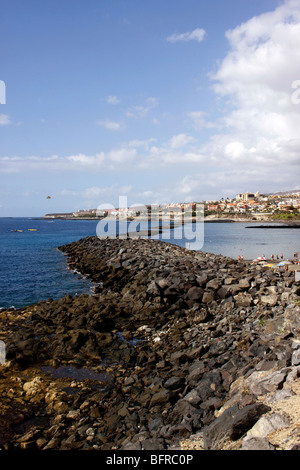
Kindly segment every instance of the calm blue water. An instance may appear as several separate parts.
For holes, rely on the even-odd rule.
[[[190,248],[216,254],[221,254],[232,258],[237,259],[239,255],[243,255],[245,259],[250,260],[255,259],[260,256],[264,256],[269,260],[272,254],[275,256],[283,254],[283,259],[293,259],[294,252],[300,252],[300,247],[299,243],[300,235],[300,229],[259,229],[257,225],[268,225],[265,223],[204,223],[203,234],[199,233],[194,243],[190,242]],[[187,234],[187,239],[192,239],[192,233],[191,223],[186,226]],[[177,241],[171,241],[181,246],[187,246],[187,242],[184,238]],[[180,234],[181,228],[177,228],[176,231]],[[280,224],[271,223],[270,225],[275,226]],[[255,227],[250,229],[245,227]]]
[[[73,295],[91,292],[93,287],[89,281],[78,274],[74,274],[68,269],[64,255],[57,247],[84,237],[96,235],[97,221],[77,220],[37,220],[25,218],[0,219],[0,307],[9,307],[14,306],[18,308],[49,298],[58,299],[67,294]],[[283,253],[285,259],[292,258],[295,251],[299,251],[299,237],[300,231],[296,229],[265,230],[261,229],[245,229],[252,224],[234,223],[209,223],[197,231],[197,242],[189,244],[192,249],[198,249],[235,258],[243,254],[246,259],[252,259],[262,255],[269,256]],[[194,236],[191,224],[184,227],[182,240],[182,227],[164,233],[163,239],[184,247]],[[23,229],[22,233],[10,231],[15,229]],[[145,224],[141,223],[141,230],[147,226]],[[27,231],[32,228],[38,231]],[[121,230],[127,225],[123,223]]]
[[[71,272],[67,267],[65,256],[56,247],[86,236],[95,235],[96,221],[72,221],[56,220],[52,222],[44,220],[34,220],[19,218],[7,219],[1,218],[0,223],[0,254],[1,258],[0,271],[0,307],[8,307],[13,306],[17,308],[50,298],[58,299],[68,293],[72,295],[89,292],[91,288],[91,282]],[[23,229],[24,233],[11,232],[10,229]],[[37,232],[29,232],[28,228],[36,228]]]

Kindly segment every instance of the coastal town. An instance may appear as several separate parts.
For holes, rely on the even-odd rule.
[[[266,195],[262,195],[258,192],[254,193],[247,192],[237,194],[236,199],[222,199],[219,201],[206,201],[206,213],[212,213],[237,214],[249,214],[257,217],[269,215],[269,216],[284,215],[288,218],[296,217],[299,213],[300,205],[300,190],[295,192],[279,193]]]
[[[114,208],[82,209],[75,212],[61,213],[50,213],[45,215],[45,218],[68,218],[77,219],[90,218],[117,217],[124,218],[142,216],[147,216],[150,208],[159,212],[166,216],[180,214],[184,211],[185,215],[199,215],[200,210],[206,218],[226,218],[230,217],[237,218],[242,217],[254,220],[300,220],[300,188],[299,190],[280,192],[272,194],[261,194],[258,192],[247,192],[237,194],[235,198],[222,198],[219,200],[208,200],[196,202],[177,202],[159,205],[151,205],[123,207]]]

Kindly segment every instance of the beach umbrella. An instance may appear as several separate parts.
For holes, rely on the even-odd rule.
[[[288,264],[293,264],[289,261],[284,261],[280,262],[277,266],[277,267],[284,266]]]

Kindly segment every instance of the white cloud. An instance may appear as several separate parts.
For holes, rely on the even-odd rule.
[[[81,189],[63,189],[56,193],[60,200],[65,199],[63,203],[73,210],[86,209],[92,209],[90,208],[101,210],[111,208],[118,207],[122,197],[123,198],[127,199],[127,195],[132,194],[132,186],[124,184],[113,183],[113,184],[106,186],[94,186]]]
[[[176,149],[184,146],[191,142],[194,142],[195,140],[194,138],[183,133],[172,137],[170,140],[170,146],[172,149]]]
[[[210,128],[215,128],[217,127],[217,123],[212,122],[208,121],[205,119],[206,115],[206,112],[202,111],[192,111],[187,113],[187,115],[191,120],[193,124],[193,126],[196,130],[200,130],[205,128],[209,129]]]
[[[204,29],[200,28],[196,28],[196,29],[190,32],[188,32],[177,34],[176,33],[171,35],[167,37],[167,41],[174,43],[175,42],[184,42],[194,40],[198,42],[204,41],[203,40],[206,33]]]
[[[150,196],[152,199],[155,194],[152,190],[146,190],[144,191],[143,191],[139,194],[140,196],[149,198]]]
[[[116,97],[118,96],[116,96],[111,95],[106,98],[108,104],[115,105],[120,103],[120,100]]]
[[[105,158],[105,156],[103,152],[98,154],[94,156],[88,156],[84,154],[80,154],[76,155],[68,156],[64,158],[60,158],[59,165],[64,162],[64,160],[71,162],[74,166],[78,167],[85,167],[87,166],[96,168],[100,166],[103,166]]]
[[[197,188],[199,188],[199,182],[197,178],[194,178],[190,176],[185,176],[181,181],[178,189],[180,194],[188,194],[195,190]]]
[[[143,148],[143,149],[148,151],[152,144],[158,140],[155,138],[151,138],[144,140],[134,139],[128,142],[128,147]]]
[[[141,105],[132,106],[127,110],[126,115],[129,117],[139,118],[143,118],[146,117],[151,110],[158,106],[158,99],[155,97],[150,97],[145,100],[145,102]]]
[[[104,120],[106,121],[99,121],[98,120],[97,125],[104,127],[106,129],[114,131],[119,131],[125,129],[125,125],[121,122],[112,121],[108,120]]]
[[[231,95],[242,104],[247,105],[274,107],[282,111],[291,107],[290,95],[292,82],[298,78],[300,53],[299,45],[300,39],[300,7],[299,2],[287,1],[284,5],[271,12],[253,18],[233,30],[227,31],[226,35],[231,48],[214,77],[217,82],[215,89],[219,95]]]
[[[297,151],[300,147],[300,106],[292,103],[291,96],[293,92],[292,83],[299,78],[300,46],[300,2],[289,0],[275,10],[253,18],[226,33],[231,48],[215,73],[211,77],[214,82],[213,87],[218,97],[224,98],[225,113],[220,123],[223,127],[224,133],[216,134],[204,148],[207,155],[224,164],[259,165],[262,170],[271,166],[288,170],[292,180],[295,176],[292,166],[300,163],[300,155]]]
[[[58,163],[58,167],[63,166],[65,161],[72,162],[72,167],[68,169],[70,170],[84,169],[88,170],[92,169],[95,171],[104,169],[105,170],[117,170],[121,166],[125,166],[130,165],[137,155],[136,149],[132,148],[123,147],[118,149],[114,149],[106,153],[102,152],[95,155],[90,155],[80,154],[72,156],[62,157]]]
[[[107,159],[114,163],[120,164],[121,163],[128,165],[130,165],[137,155],[137,153],[136,149],[135,149],[122,148],[110,151],[107,155]]]
[[[94,155],[79,154],[59,157],[54,155],[49,157],[33,156],[29,156],[21,157],[17,156],[7,157],[9,156],[0,157],[0,173],[15,173],[39,171],[47,172],[66,171],[70,175],[71,172],[82,171],[92,172],[103,171],[114,171],[130,169],[135,167],[140,157],[136,149],[125,145],[121,148],[113,149],[108,152],[101,152]]]
[[[0,157],[0,173],[19,173],[29,171],[46,171],[52,168],[52,166],[56,167],[58,166],[60,170],[68,169],[68,163],[66,159],[62,160],[57,155],[53,155],[48,157],[32,156],[27,156],[23,157],[17,156],[6,156]]]
[[[243,143],[239,142],[229,142],[225,147],[225,154],[231,158],[233,161],[242,157],[245,151],[245,147],[244,147]]]
[[[126,194],[132,190],[132,187],[128,185],[122,185],[120,186],[116,184],[113,184],[109,186],[101,187],[95,186],[86,188],[82,190],[76,190],[64,189],[59,192],[59,195],[64,196],[68,196],[98,201],[98,198],[105,196],[105,197],[117,194]]]
[[[0,114],[0,125],[7,125],[11,124],[11,122],[10,117],[6,114]]]

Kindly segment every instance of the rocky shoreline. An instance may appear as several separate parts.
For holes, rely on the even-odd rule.
[[[288,450],[300,448],[300,324],[299,290],[292,272],[276,270],[207,253],[190,251],[175,245],[147,239],[101,239],[89,237],[59,248],[66,254],[69,267],[87,276],[95,283],[95,295],[66,296],[59,300],[50,299],[20,310],[1,310],[0,317],[2,326],[0,338],[6,345],[6,363],[0,366],[0,448],[9,450],[24,449],[57,450],[144,450],[187,449],[206,450],[245,449]]]

